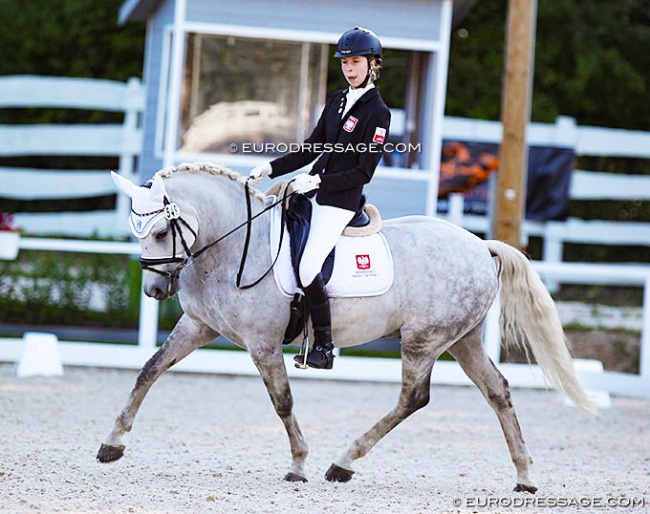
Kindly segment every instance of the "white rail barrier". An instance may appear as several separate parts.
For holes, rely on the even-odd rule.
[[[31,108],[82,109],[123,113],[123,122],[107,124],[0,125],[0,157],[35,156],[87,156],[117,157],[119,161],[118,172],[134,180],[134,159],[140,154],[142,146],[142,133],[139,127],[139,118],[144,106],[144,89],[139,80],[133,77],[126,83],[92,79],[33,76],[0,76],[0,108]],[[0,171],[0,197],[18,200],[68,199],[90,198],[116,193],[108,170],[52,170],[12,167],[2,167]],[[38,234],[63,234],[71,236],[109,235],[125,235],[124,221],[129,211],[128,198],[119,195],[116,210],[96,211],[70,214],[56,213],[17,213],[14,222],[28,232]]]
[[[630,396],[650,396],[650,266],[631,268],[625,266],[597,264],[533,263],[542,275],[567,282],[608,284],[612,285],[631,284],[644,286],[643,326],[641,338],[639,375],[603,371],[602,364],[596,361],[575,360],[576,368],[585,385],[597,395],[612,393]],[[73,365],[139,369],[155,351],[158,328],[158,303],[142,294],[140,311],[139,332],[137,345],[120,345],[92,342],[60,341],[60,349],[63,365]],[[401,381],[400,363],[398,359],[363,358],[347,356],[340,357],[334,370],[301,372],[294,369],[287,355],[287,363],[290,375],[305,378],[324,378],[346,380]],[[258,374],[247,353],[239,351],[199,349],[173,368],[184,371],[237,374]],[[139,244],[133,243],[58,240],[22,238],[20,244],[21,249],[133,255],[139,253]],[[542,388],[547,385],[538,367],[524,364],[502,364],[500,368],[512,386]],[[435,365],[432,382],[442,384],[469,384],[470,382],[455,362],[440,362]],[[497,363],[500,359],[500,349],[495,312],[488,320],[485,344],[492,359]],[[0,361],[17,362],[20,357],[24,343],[22,339],[3,339],[0,345]]]
[[[140,151],[142,134],[137,123],[144,104],[144,88],[136,78],[125,84],[84,79],[65,79],[49,77],[0,77],[0,107],[48,107],[111,110],[125,112],[123,124],[108,126],[84,125],[71,127],[51,126],[15,127],[0,126],[0,156],[48,154],[53,155],[117,155],[120,159],[120,171],[128,177],[133,175],[133,159]],[[544,237],[544,263],[536,263],[547,282],[581,280],[585,283],[642,285],[645,289],[640,375],[594,372],[593,364],[579,364],[588,368],[598,384],[613,393],[650,396],[649,343],[650,297],[647,266],[563,264],[562,245],[566,242],[650,246],[650,224],[570,219],[566,222],[524,223],[525,236],[536,235]],[[571,147],[579,155],[603,155],[650,158],[650,133],[577,126],[571,118],[559,117],[554,125],[530,124],[528,144]],[[64,191],[67,199],[106,194],[116,191],[106,171],[64,171],[0,168],[1,194],[6,197],[21,199],[58,198]],[[61,342],[64,364],[139,368],[155,347],[157,328],[157,302],[142,297],[138,345],[129,347],[104,344]],[[16,223],[28,231],[43,234],[50,233],[124,235],[126,230],[127,198],[120,196],[117,211],[43,214],[17,214]],[[569,196],[578,199],[650,199],[650,177],[575,171]],[[338,378],[399,379],[399,365],[395,361],[374,359],[365,364],[356,357],[342,357],[334,372],[301,374],[299,376]],[[256,373],[247,355],[241,352],[200,350],[179,365],[179,369],[230,373],[242,371]],[[133,254],[140,253],[135,243],[109,243],[23,238],[19,247],[26,249]],[[500,123],[447,117],[443,124],[443,138],[498,143],[501,139]],[[543,383],[536,369],[503,363],[504,372],[514,385],[539,387]],[[456,222],[476,232],[489,233],[488,218],[458,214],[458,206],[463,202],[456,201],[451,215]],[[436,364],[434,380],[452,383],[467,380],[454,363]],[[395,171],[385,167],[379,175],[405,180],[429,180],[428,175],[409,170]],[[0,347],[0,360],[16,361],[21,340],[4,340]],[[495,324],[491,323],[486,340],[492,359],[499,362],[499,343],[495,338]]]

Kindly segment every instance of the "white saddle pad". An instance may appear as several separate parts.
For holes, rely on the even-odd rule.
[[[335,261],[332,276],[326,287],[329,297],[363,297],[380,295],[388,291],[392,285],[394,277],[393,261],[389,246],[383,234],[379,232],[368,236],[355,237],[341,236],[336,246]],[[287,297],[292,297],[298,290],[297,284],[291,263],[289,235],[285,227],[280,253],[273,269],[275,281],[280,291]],[[273,209],[270,233],[270,247],[272,260],[276,257],[280,236],[281,210],[278,206]]]

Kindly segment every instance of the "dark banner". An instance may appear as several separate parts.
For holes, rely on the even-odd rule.
[[[445,201],[450,193],[457,192],[464,195],[465,214],[485,214],[489,212],[490,177],[499,169],[498,144],[455,141],[443,141],[439,190],[439,211],[446,212],[447,206]],[[529,146],[528,161],[526,219],[537,221],[562,220],[567,217],[570,179],[575,162],[575,154],[571,148],[541,147]]]

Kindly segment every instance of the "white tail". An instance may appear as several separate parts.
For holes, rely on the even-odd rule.
[[[528,357],[528,347],[532,350],[533,356],[547,378],[557,390],[562,392],[579,407],[590,413],[596,413],[597,408],[584,391],[576,376],[566,338],[553,300],[538,274],[524,255],[516,249],[502,242],[492,240],[487,242],[489,250],[498,259],[501,288],[501,308],[500,321],[502,338],[506,346],[514,344],[522,348]]]

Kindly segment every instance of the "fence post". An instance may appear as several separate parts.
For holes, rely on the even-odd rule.
[[[455,224],[459,226],[463,226],[464,204],[464,196],[460,193],[450,193],[448,197],[448,204],[447,221]]]
[[[559,146],[572,148],[575,151],[577,143],[577,134],[578,134],[576,121],[574,118],[566,116],[558,116],[555,121],[554,140],[553,142]]]
[[[138,346],[142,349],[155,349],[157,343],[158,319],[159,305],[157,301],[147,296],[141,290],[140,309],[138,336]]]
[[[643,316],[640,346],[639,365],[639,375],[644,379],[650,381],[650,276],[647,276],[645,282],[644,287]]]
[[[561,236],[554,228],[554,222],[547,222],[544,227],[543,262],[552,263],[561,263],[563,260],[563,241]],[[550,293],[556,293],[559,289],[559,283],[557,280],[547,279],[545,283],[547,288]]]
[[[125,115],[123,125],[123,146],[119,159],[119,173],[126,178],[132,181],[135,177],[134,162],[135,154],[131,151],[132,139],[139,136],[139,114],[142,108],[142,84],[138,78],[131,77],[125,87]],[[115,234],[122,236],[124,224],[130,213],[130,204],[131,200],[123,194],[118,194],[116,209],[116,225],[113,230]]]

